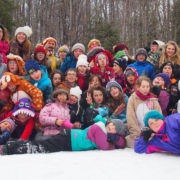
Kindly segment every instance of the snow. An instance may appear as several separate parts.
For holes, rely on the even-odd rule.
[[[96,150],[79,152],[62,152],[47,154],[30,154],[22,155],[0,156],[0,179],[4,179],[7,180],[11,179],[26,180],[42,180],[77,180],[112,180],[154,180],[158,179],[165,180],[180,180],[180,156],[175,154],[159,152],[160,153],[146,154],[136,154],[133,149],[126,148],[126,149],[115,150],[107,151]]]

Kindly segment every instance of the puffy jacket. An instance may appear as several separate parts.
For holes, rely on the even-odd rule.
[[[9,47],[8,43],[7,43],[3,40],[4,41],[0,41],[0,54],[2,55],[3,59],[2,58],[2,63],[5,63],[6,65],[7,61],[6,55],[9,51]]]

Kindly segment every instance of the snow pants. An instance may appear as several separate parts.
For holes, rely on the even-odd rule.
[[[1,154],[4,155],[23,154],[28,154],[45,153],[49,153],[63,151],[72,151],[71,142],[71,130],[69,129],[65,129],[55,136],[51,138],[46,140],[32,141],[27,141],[23,140],[21,141],[9,142],[5,145],[2,146],[1,150]]]

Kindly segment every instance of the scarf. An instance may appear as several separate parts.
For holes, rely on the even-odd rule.
[[[150,92],[146,95],[142,95],[139,91],[136,91],[136,95],[142,100],[144,101],[150,98],[155,98]]]

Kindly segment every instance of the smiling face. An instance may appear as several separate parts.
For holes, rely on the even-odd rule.
[[[166,49],[167,56],[170,57],[174,55],[176,50],[174,45],[170,44],[169,44]]]
[[[16,85],[10,84],[9,83],[7,87],[10,91],[14,91],[16,87]]]
[[[146,60],[146,56],[143,54],[138,54],[137,56],[137,60],[141,62],[145,61]]]
[[[149,118],[148,123],[149,126],[151,130],[155,132],[156,133],[157,133],[163,124],[163,120],[161,119],[153,119]]]
[[[54,50],[56,45],[53,41],[49,41],[49,43],[48,41],[46,45],[45,45],[48,51],[53,51]]]
[[[18,120],[22,123],[26,122],[28,120],[29,116],[30,115],[26,114],[19,113],[17,116]]]
[[[162,73],[164,73],[168,75],[170,78],[172,75],[172,71],[173,71],[171,66],[167,65],[165,66],[164,67]]]
[[[70,104],[75,104],[79,101],[78,100],[77,96],[73,95],[70,95]]]
[[[106,125],[106,129],[107,133],[117,134],[116,133],[116,127],[115,126],[112,122]]]
[[[34,72],[30,74],[30,77],[35,80],[38,81],[41,79],[41,70],[36,70],[38,71],[34,71]]]
[[[110,90],[110,95],[114,98],[116,99],[119,98],[120,91],[119,90],[117,87],[112,87]]]
[[[67,94],[63,93],[59,93],[61,94],[58,94],[57,98],[59,102],[64,103],[67,99]]]
[[[77,68],[79,73],[83,75],[86,73],[87,69],[88,68],[84,65],[79,65],[78,68]]]
[[[70,83],[75,83],[78,79],[76,72],[69,70],[67,73],[66,78],[65,76],[66,81],[68,81]]]
[[[83,51],[80,49],[75,49],[73,52],[75,58],[78,59],[79,55],[83,54]]]
[[[94,102],[98,105],[102,103],[103,101],[103,92],[99,90],[94,90],[93,92],[93,96]]]
[[[145,81],[144,79],[141,83],[140,87],[137,87],[137,90],[143,95],[147,95],[150,91],[150,86],[149,82]]]
[[[127,79],[127,82],[131,85],[133,85],[135,81],[135,76],[133,74],[129,74],[126,79]]]
[[[24,32],[19,32],[16,37],[17,37],[17,40],[19,44],[23,44],[24,43],[26,38],[26,34],[22,33]]]
[[[55,74],[54,74],[53,78],[53,82],[52,82],[55,87],[57,87],[61,82],[61,75],[57,73]]]
[[[18,68],[19,70],[18,65],[16,61],[17,60],[9,60],[8,62],[8,66],[9,70],[12,74],[17,75],[18,73]]]
[[[39,61],[41,61],[45,58],[45,54],[42,52],[38,52],[37,51],[36,56]]]
[[[2,122],[0,125],[0,126],[2,132],[4,129],[8,129],[6,130],[11,131],[12,128],[10,123],[5,121],[6,122]]]
[[[161,77],[156,77],[153,81],[153,85],[164,86],[165,84],[165,82],[163,78]]]
[[[61,51],[58,53],[58,55],[61,59],[65,59],[67,54],[67,52]]]

